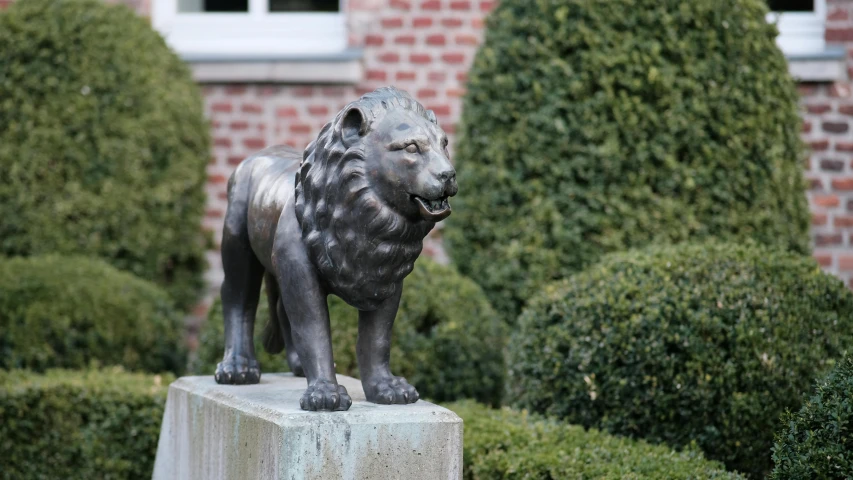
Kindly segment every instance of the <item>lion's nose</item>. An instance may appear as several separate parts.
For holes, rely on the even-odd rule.
[[[455,170],[450,170],[440,173],[438,178],[440,178],[445,187],[445,194],[448,196],[454,196],[458,192],[458,188],[456,180],[456,174]]]
[[[445,183],[455,180],[456,174],[455,170],[451,169],[452,170],[447,170],[442,172],[438,175],[440,180]]]

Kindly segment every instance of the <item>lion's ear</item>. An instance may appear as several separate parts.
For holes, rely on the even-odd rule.
[[[342,139],[347,148],[359,141],[360,137],[364,136],[367,132],[368,125],[367,118],[364,111],[357,106],[353,106],[344,114],[341,127]]]
[[[435,114],[433,110],[426,110],[426,114],[429,121],[438,126],[438,122]]]

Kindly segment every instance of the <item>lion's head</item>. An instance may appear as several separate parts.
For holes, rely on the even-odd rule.
[[[438,125],[434,115],[406,93],[389,86],[367,94],[346,106],[306,149],[296,181],[296,214],[302,228],[303,238],[324,281],[331,291],[362,310],[372,310],[395,292],[398,284],[411,270],[422,249],[422,240],[435,224],[450,214],[449,197],[457,193],[455,174],[447,153],[447,137]]]

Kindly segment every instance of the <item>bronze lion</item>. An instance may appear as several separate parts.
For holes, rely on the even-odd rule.
[[[270,147],[242,161],[228,181],[228,203],[221,249],[225,276],[221,291],[225,326],[225,354],[214,375],[219,384],[257,384],[261,374],[253,343],[254,323],[261,285],[265,281],[271,320],[264,329],[263,344],[269,353],[285,351],[292,373],[307,376],[308,387],[300,401],[302,410],[347,410],[352,402],[345,388],[336,383],[326,296],[333,293],[360,311],[357,353],[362,383],[368,401],[384,404],[415,403],[419,397],[415,388],[389,370],[389,356],[392,327],[401,297],[403,280],[411,271],[429,231],[452,212],[448,200],[458,189],[447,149],[447,136],[438,125],[434,114],[404,92],[388,86],[365,95],[346,106],[305,150],[300,163],[298,150],[283,146]]]

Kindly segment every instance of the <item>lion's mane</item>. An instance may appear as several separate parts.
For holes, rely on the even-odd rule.
[[[342,141],[343,115],[355,104],[369,115],[367,121],[372,125],[388,110],[405,109],[436,123],[435,116],[404,92],[388,87],[365,95],[342,110],[333,121],[325,125],[316,139],[306,147],[296,180],[295,205],[296,215],[302,229],[302,237],[322,280],[331,291],[358,309],[373,310],[396,292],[397,285],[410,272],[423,247],[423,239],[435,225],[431,222],[404,217],[383,201],[373,190],[366,177],[364,151],[361,142],[346,149]],[[352,216],[351,210],[362,212],[358,217]]]

